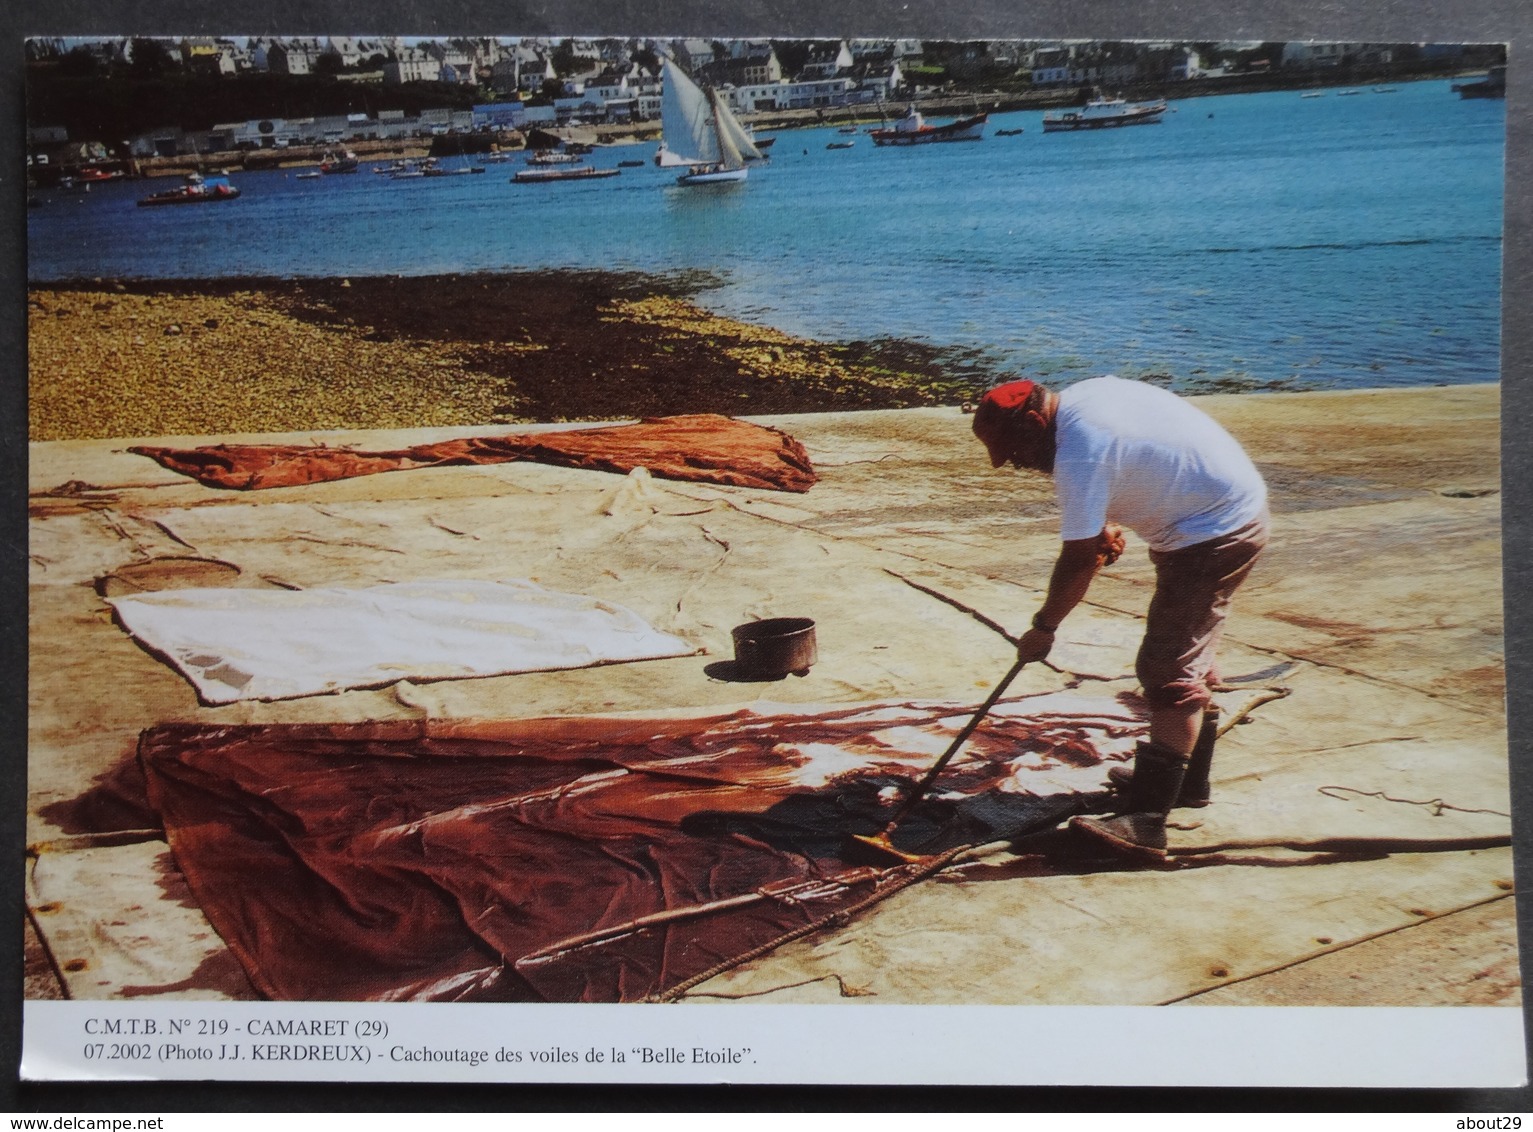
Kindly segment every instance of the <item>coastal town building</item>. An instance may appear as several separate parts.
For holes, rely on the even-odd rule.
[[[985,90],[1056,92],[1062,96],[1091,88],[1118,91],[1147,84],[1166,84],[1286,71],[1297,75],[1404,63],[1439,69],[1499,64],[1492,49],[1457,46],[1238,41],[1192,45],[1184,42],[1000,41],[930,44],[914,39],[720,40],[706,38],[626,39],[468,37],[406,41],[388,37],[120,37],[91,40],[33,39],[25,44],[27,63],[74,76],[120,72],[141,76],[185,73],[232,83],[261,72],[298,78],[305,93],[333,82],[374,83],[391,89],[420,83],[473,89],[475,109],[391,109],[321,118],[299,113],[326,102],[305,97],[278,108],[279,116],[236,121],[237,99],[211,128],[184,122],[152,122],[121,132],[107,145],[120,157],[173,157],[231,149],[266,149],[371,139],[427,137],[448,131],[540,125],[646,123],[660,118],[660,60],[667,58],[719,93],[738,114],[836,110],[845,107],[895,107],[928,93]],[[35,130],[29,137],[29,157],[49,156],[64,140],[93,141],[59,126],[66,138],[49,140]],[[39,116],[33,127],[56,125]]]
[[[457,82],[460,71],[444,63],[439,55],[422,48],[403,48],[383,65],[383,82],[388,85],[398,85],[414,82]]]
[[[523,42],[508,46],[499,59],[491,65],[487,79],[488,85],[498,93],[511,94],[521,90],[536,90],[546,81],[557,79],[558,75],[549,55],[533,43]]]
[[[1041,48],[1034,53],[1031,80],[1033,87],[1081,86],[1094,85],[1113,87],[1134,82],[1142,76],[1138,55],[1115,50],[1115,46],[1090,43],[1070,43]]]
[[[1359,43],[1286,43],[1282,52],[1282,64],[1284,68],[1307,69],[1332,68],[1350,63],[1371,64],[1390,63],[1394,58],[1394,48],[1390,45]]]
[[[474,129],[521,129],[526,122],[526,105],[519,101],[512,101],[475,105],[472,109],[472,125]]]
[[[289,39],[276,41],[267,49],[266,56],[270,71],[275,74],[304,75],[313,73],[318,60],[325,52],[326,46],[318,39]]]
[[[847,77],[853,82],[855,91],[862,97],[847,101],[891,101],[898,98],[906,83],[906,77],[898,62],[891,58],[880,59],[873,58],[857,63]]]
[[[811,45],[807,59],[798,72],[798,80],[803,81],[832,78],[851,69],[856,64],[856,59],[847,42],[841,41]]]
[[[918,39],[854,39],[848,42],[855,57],[859,58],[868,51],[890,51],[895,59],[905,62],[920,62],[925,52],[925,43]]]
[[[180,58],[189,69],[220,75],[232,75],[238,73],[237,50],[233,42],[204,38],[189,38],[182,41],[180,47]]]
[[[824,108],[846,105],[856,87],[855,81],[849,77],[803,82],[785,82],[721,89],[720,93],[725,96],[732,110],[739,112],[750,112]]]
[[[673,40],[666,46],[666,52],[678,66],[691,73],[696,73],[713,62],[716,57],[713,41],[703,39],[690,38]]]

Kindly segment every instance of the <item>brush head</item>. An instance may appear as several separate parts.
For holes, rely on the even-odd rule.
[[[920,863],[928,859],[925,855],[907,853],[897,848],[890,841],[886,831],[875,835],[851,835],[850,840],[856,843],[858,848],[868,850],[884,861],[911,864]]]

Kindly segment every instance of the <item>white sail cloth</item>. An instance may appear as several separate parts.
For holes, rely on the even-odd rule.
[[[607,663],[687,655],[698,651],[682,639],[655,630],[632,610],[594,598],[552,591],[525,580],[481,581],[432,580],[358,588],[319,588],[301,591],[203,588],[164,591],[109,598],[123,627],[146,647],[164,657],[193,684],[206,704],[285,699],[392,683],[403,679],[434,680],[577,668]]]
[[[749,160],[760,160],[763,156],[749,135],[714,91],[701,89],[683,72],[667,59],[663,64],[662,123],[665,153],[660,164],[719,165],[732,169],[740,168]]]

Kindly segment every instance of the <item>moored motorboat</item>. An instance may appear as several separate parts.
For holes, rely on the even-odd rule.
[[[477,174],[483,174],[486,168],[474,165],[446,167],[433,163],[422,169],[423,177],[444,177]]]
[[[355,154],[349,150],[337,151],[327,151],[320,162],[319,171],[323,174],[346,174],[359,172],[360,164]]]
[[[559,150],[542,150],[531,153],[527,159],[527,164],[531,166],[548,166],[574,164],[581,161],[581,157],[578,153]]]
[[[78,169],[76,173],[76,179],[82,183],[101,182],[124,179],[127,175],[126,171],[119,167],[110,167],[99,165],[87,165]]]
[[[240,190],[231,185],[226,177],[219,175],[207,177],[197,173],[186,174],[182,186],[153,194],[136,202],[140,206],[148,206],[205,203],[231,200],[240,196]]]
[[[402,159],[393,163],[387,170],[387,174],[391,180],[419,179],[434,175],[439,166],[437,159],[432,157],[421,159]]]
[[[1043,132],[1065,132],[1158,123],[1168,107],[1164,101],[1140,104],[1129,103],[1121,98],[1094,97],[1080,109],[1045,114],[1043,118]]]
[[[539,183],[559,181],[605,178],[619,175],[620,170],[615,168],[599,168],[583,164],[570,167],[539,168],[518,170],[511,178],[513,183]]]
[[[982,140],[984,127],[989,115],[984,113],[935,126],[926,123],[922,115],[912,106],[906,116],[892,127],[871,130],[870,135],[877,146],[901,146],[941,142]]]

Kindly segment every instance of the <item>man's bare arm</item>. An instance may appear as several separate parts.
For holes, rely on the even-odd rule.
[[[1123,548],[1121,529],[1110,523],[1102,533],[1094,538],[1064,541],[1052,572],[1045,602],[1033,619],[1032,626],[1019,641],[1019,654],[1030,660],[1042,660],[1049,652],[1058,626],[1083,599],[1101,566],[1116,561]]]

